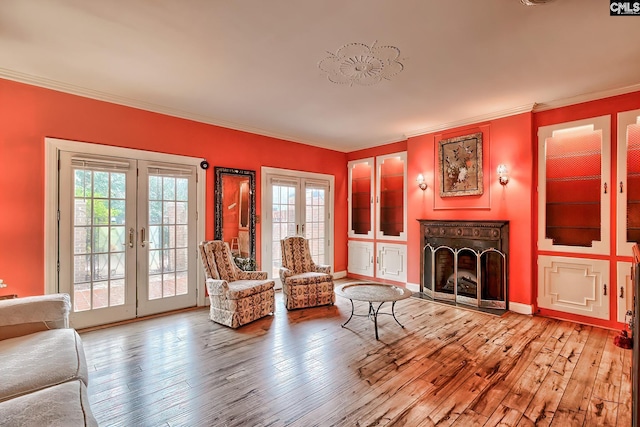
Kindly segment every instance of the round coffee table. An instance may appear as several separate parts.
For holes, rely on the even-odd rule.
[[[350,283],[339,286],[335,289],[335,293],[342,297],[347,298],[351,301],[352,309],[349,319],[340,326],[345,327],[354,316],[367,317],[374,321],[375,335],[377,341],[379,339],[378,335],[377,320],[378,314],[387,314],[392,315],[395,321],[403,328],[405,327],[398,321],[395,315],[395,305],[397,301],[409,298],[413,293],[409,290],[400,286],[369,282],[360,282],[356,283]],[[354,300],[368,302],[369,304],[369,310],[367,314],[354,314]],[[380,313],[380,309],[385,302],[392,302],[391,313]],[[380,303],[375,309],[373,303]]]

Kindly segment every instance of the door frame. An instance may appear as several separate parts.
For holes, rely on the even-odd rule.
[[[334,261],[335,245],[335,230],[334,232],[335,214],[334,210],[335,202],[335,176],[327,174],[276,168],[263,166],[261,169],[260,192],[260,211],[262,216],[260,237],[261,270],[271,272],[271,267],[266,267],[267,252],[270,248],[271,240],[271,228],[272,222],[270,216],[271,211],[265,211],[268,197],[267,191],[268,185],[268,177],[274,175],[298,179],[303,179],[319,181],[327,181],[329,184],[329,196],[327,206],[329,217],[329,221],[327,233],[329,241],[329,250],[326,257],[326,262],[335,271]],[[275,278],[279,283],[279,278]]]
[[[45,137],[45,177],[44,238],[44,294],[59,293],[59,281],[57,269],[58,251],[58,235],[57,216],[59,184],[58,179],[58,156],[60,151],[70,151],[98,155],[131,158],[138,158],[150,161],[168,163],[180,163],[196,166],[196,206],[197,212],[196,235],[196,244],[204,239],[205,234],[206,182],[206,171],[199,167],[200,163],[205,159],[180,155],[159,153],[143,150],[134,149]],[[206,304],[205,293],[204,275],[201,268],[196,268],[196,303],[198,307]]]

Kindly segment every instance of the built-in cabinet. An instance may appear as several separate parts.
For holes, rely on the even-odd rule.
[[[348,163],[349,181],[348,198],[349,239],[348,248],[348,274],[406,283],[407,249],[406,241],[407,225],[407,164],[406,151],[386,155],[356,160]]]
[[[538,128],[538,258],[538,307],[597,319],[624,322],[626,313],[631,306],[633,295],[630,288],[630,262],[632,242],[640,240],[640,110],[618,114],[617,140],[611,140],[611,115]],[[615,205],[616,217],[612,216]],[[611,165],[618,165],[614,171]]]

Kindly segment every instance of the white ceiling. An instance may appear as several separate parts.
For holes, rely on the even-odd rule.
[[[378,145],[459,124],[531,110],[534,104],[558,105],[558,100],[579,100],[640,89],[640,16],[610,17],[607,0],[557,0],[544,6],[523,6],[519,0],[21,0],[1,0],[0,5],[0,76],[69,92],[251,132],[346,151]],[[348,43],[398,47],[404,70],[387,80],[369,86],[332,83],[317,64]]]

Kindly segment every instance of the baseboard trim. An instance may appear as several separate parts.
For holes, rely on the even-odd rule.
[[[334,272],[333,275],[334,279],[341,279],[346,277],[347,276],[347,272],[346,270],[342,270],[344,271]]]
[[[413,283],[407,282],[405,287],[413,292],[420,292],[420,284]]]
[[[530,315],[534,314],[533,313],[533,306],[528,304],[524,304],[510,301],[509,304],[509,310],[519,314]]]

